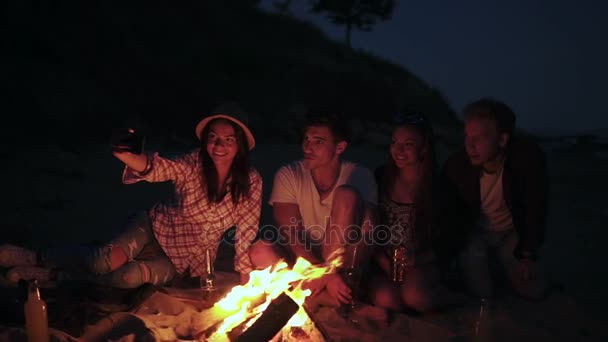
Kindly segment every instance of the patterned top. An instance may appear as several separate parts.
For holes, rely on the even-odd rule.
[[[262,178],[254,168],[250,172],[250,197],[243,196],[235,206],[230,191],[230,178],[227,182],[227,193],[219,203],[211,203],[207,198],[202,181],[202,170],[199,155],[199,148],[191,153],[171,159],[160,157],[158,153],[150,154],[152,169],[144,175],[126,167],[123,173],[123,183],[130,184],[143,180],[150,182],[158,182],[171,181],[175,187],[175,195],[173,200],[156,204],[149,212],[155,237],[166,254],[171,260],[179,273],[183,273],[189,268],[192,276],[199,276],[205,273],[205,250],[209,248],[212,261],[215,258],[222,234],[232,226],[236,226],[236,242],[235,271],[248,274],[253,268],[248,253],[248,249],[258,230],[261,208]]]
[[[415,209],[413,204],[398,203],[392,200],[385,199],[380,202],[380,211],[382,219],[382,223],[389,229],[390,237],[388,244],[392,247],[401,246],[405,247],[408,265],[414,265],[413,259],[415,256],[415,239],[413,226],[415,217]],[[385,252],[390,253],[390,249],[385,249]]]

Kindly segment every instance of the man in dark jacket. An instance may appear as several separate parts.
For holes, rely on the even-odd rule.
[[[536,143],[514,140],[515,114],[506,104],[485,97],[468,105],[464,108],[465,134],[465,147],[452,155],[446,162],[442,171],[441,183],[443,198],[441,202],[442,214],[439,218],[441,223],[440,254],[447,260],[457,260],[467,289],[474,295],[487,298],[494,294],[494,275],[498,269],[514,291],[525,298],[540,299],[546,290],[546,280],[541,274],[537,263],[538,253],[544,237],[547,201],[548,183],[545,154]]]

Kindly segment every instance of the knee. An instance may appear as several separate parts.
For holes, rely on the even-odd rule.
[[[136,288],[144,284],[142,271],[138,265],[132,263],[124,266],[118,269],[112,273],[111,285],[118,288],[130,289],[131,288]]]
[[[361,197],[358,191],[354,187],[347,185],[341,185],[334,190],[333,207],[348,209],[353,209],[359,207],[362,202]]]
[[[251,245],[249,249],[249,256],[254,268],[257,269],[264,269],[268,267],[276,264],[281,258],[277,252],[276,253],[275,247],[272,242],[263,240],[258,240]]]
[[[97,248],[93,249],[85,258],[87,268],[93,273],[99,275],[103,275],[112,272],[111,264],[111,260],[112,246],[107,245]]]
[[[136,288],[142,285],[143,285],[142,277],[141,272],[138,271],[140,270],[129,270],[129,271],[122,273],[121,278],[122,287],[125,288]]]

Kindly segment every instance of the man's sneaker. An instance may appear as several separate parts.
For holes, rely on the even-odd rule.
[[[36,265],[36,254],[34,251],[24,248],[9,244],[5,244],[0,246],[0,266],[4,267],[19,266],[32,266]]]
[[[52,270],[48,268],[39,267],[33,266],[15,266],[6,272],[6,277],[9,282],[18,283],[20,279],[27,280],[32,280],[36,279],[40,282],[50,282],[52,275]]]

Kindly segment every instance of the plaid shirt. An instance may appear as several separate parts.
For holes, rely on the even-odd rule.
[[[205,273],[205,250],[209,249],[213,262],[223,233],[232,226],[236,226],[236,242],[235,271],[248,274],[253,268],[248,253],[248,249],[258,230],[261,208],[262,178],[256,170],[250,170],[250,196],[241,198],[237,205],[233,205],[232,196],[229,190],[220,203],[210,203],[204,190],[205,186],[202,182],[202,171],[198,149],[190,153],[171,159],[160,157],[157,153],[149,155],[152,165],[151,171],[144,175],[126,167],[123,173],[123,183],[130,184],[143,180],[150,182],[172,181],[175,186],[175,195],[173,200],[156,204],[149,212],[155,237],[166,254],[171,260],[180,274],[189,268],[192,276],[198,276]]]

